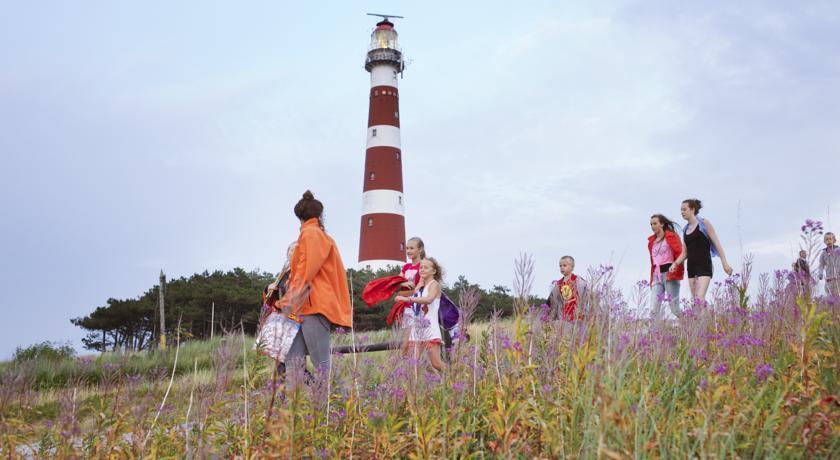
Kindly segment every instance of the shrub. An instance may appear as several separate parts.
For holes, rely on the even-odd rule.
[[[13,361],[17,363],[34,360],[59,361],[75,357],[75,350],[68,344],[61,344],[45,341],[38,344],[31,345],[24,348],[18,347],[15,351]]]

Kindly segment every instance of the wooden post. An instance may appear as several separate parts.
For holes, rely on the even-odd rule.
[[[212,302],[211,309],[211,341],[214,337],[214,316],[215,306],[215,302]]]
[[[160,273],[159,296],[160,322],[160,347],[161,351],[165,351],[166,347],[165,320],[165,306],[164,295],[166,279],[162,269]]]

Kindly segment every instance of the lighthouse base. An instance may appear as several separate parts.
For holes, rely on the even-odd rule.
[[[405,261],[387,260],[383,260],[372,260],[360,261],[357,265],[357,269],[369,269],[375,272],[381,269],[388,269],[396,274],[399,274],[399,271],[406,262]]]

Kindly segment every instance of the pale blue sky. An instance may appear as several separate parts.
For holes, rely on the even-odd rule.
[[[356,261],[369,81],[362,62],[375,19],[363,15],[369,11],[405,15],[396,24],[409,65],[400,88],[408,233],[420,236],[453,277],[461,273],[483,285],[511,284],[513,259],[521,250],[536,254],[536,291],[545,291],[561,254],[574,254],[581,268],[602,263],[619,265],[618,281],[627,287],[647,274],[648,215],[659,211],[677,219],[681,199],[701,197],[734,265],[742,250],[754,253],[759,272],[788,266],[796,249],[798,228],[805,218],[827,219],[827,209],[840,214],[840,129],[840,6],[835,2],[705,2],[696,6],[667,1],[535,2],[514,8],[510,2],[321,2],[317,3],[103,2],[7,2],[0,17],[0,285],[0,303],[6,318],[0,330],[0,358],[10,356],[15,347],[45,340],[77,340],[84,334],[68,322],[108,300],[136,296],[155,283],[161,267],[172,277],[237,266],[276,271],[298,227],[290,208],[307,187],[327,205],[327,228],[336,239],[349,266]]]

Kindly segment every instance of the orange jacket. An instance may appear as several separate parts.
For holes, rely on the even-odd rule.
[[[289,297],[308,283],[312,286],[309,296],[303,303],[299,311],[300,315],[323,314],[327,320],[336,325],[346,327],[352,327],[352,308],[345,268],[334,240],[320,228],[318,219],[312,218],[302,224],[297,246],[290,261],[291,273],[288,292],[281,303],[286,304]]]

